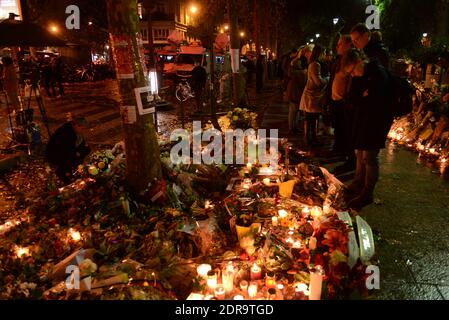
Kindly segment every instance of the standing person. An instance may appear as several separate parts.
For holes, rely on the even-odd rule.
[[[330,105],[334,126],[334,140],[333,151],[338,154],[342,154],[346,157],[346,161],[343,165],[336,167],[334,173],[337,173],[351,171],[355,169],[355,155],[350,143],[351,141],[351,130],[353,119],[353,112],[351,107],[347,102],[347,94],[349,90],[351,78],[350,74],[346,73],[341,66],[343,56],[353,47],[350,35],[341,35],[337,44],[337,57],[335,60],[331,69],[330,87]]]
[[[203,108],[203,102],[204,90],[206,85],[207,79],[207,73],[205,68],[197,61],[196,60],[194,69],[192,71],[192,76],[190,79],[192,89],[195,94],[197,112],[202,112]]]
[[[289,101],[289,135],[293,135],[298,128],[299,124],[297,121],[297,112],[299,112],[299,105],[307,80],[307,65],[302,58],[303,58],[304,54],[304,47],[301,47],[297,57],[292,60],[289,70],[289,76],[290,80],[287,89],[287,94]]]
[[[52,59],[51,64],[51,73],[53,80],[58,86],[59,92],[59,96],[64,96],[64,92],[63,83],[62,85],[63,80],[64,66],[61,57],[56,57]],[[53,87],[53,92],[54,90],[54,85]]]
[[[51,64],[49,60],[45,58],[42,62],[41,68],[42,76],[44,83],[44,87],[47,94],[49,98],[56,96],[56,91],[54,86],[53,77],[53,72]]]
[[[350,35],[355,48],[362,50],[369,59],[370,60],[378,60],[381,65],[389,71],[389,64],[390,64],[388,51],[382,41],[382,37],[377,33],[373,38],[370,31],[364,23],[360,23],[351,28]]]
[[[373,201],[373,194],[379,175],[379,161],[378,156],[381,148],[385,148],[385,142],[393,120],[388,108],[390,83],[389,76],[387,72],[377,59],[369,61],[364,54],[355,49],[350,49],[342,60],[341,67],[344,71],[352,76],[351,88],[349,94],[348,99],[354,108],[353,134],[352,139],[356,157],[356,169],[355,178],[351,184],[347,187],[347,193],[348,207],[358,211],[359,210]]]
[[[256,66],[256,92],[260,94],[263,88],[264,67],[264,56],[260,54],[257,59]]]
[[[66,184],[70,183],[72,179],[72,175],[77,165],[81,164],[85,157],[90,153],[90,149],[87,144],[82,134],[83,128],[87,127],[87,121],[83,118],[76,118],[75,120],[71,120],[62,125],[51,135],[46,151],[46,157],[47,161],[55,166],[57,176]]]
[[[317,146],[318,144],[317,135],[319,118],[323,111],[323,98],[325,94],[326,85],[328,81],[328,78],[323,78],[321,74],[321,67],[319,61],[323,49],[321,45],[315,45],[311,52],[306,50],[306,56],[308,59],[308,64],[307,81],[300,103],[300,109],[305,112],[304,133],[304,141],[307,146]]]
[[[2,80],[3,84],[3,88],[6,92],[7,98],[12,107],[12,111],[19,111],[20,107],[20,103],[18,89],[19,84],[15,66],[14,67],[13,61],[11,57],[6,56],[2,58],[3,69]]]

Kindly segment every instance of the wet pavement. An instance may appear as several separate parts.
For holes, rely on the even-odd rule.
[[[390,143],[387,148],[381,152],[381,176],[375,191],[375,203],[363,209],[360,214],[371,226],[377,238],[377,251],[381,276],[380,289],[374,297],[378,299],[449,299],[449,181],[442,179],[428,168],[418,163],[416,154],[402,149]],[[72,84],[66,87],[66,96],[61,99],[44,99],[52,130],[64,122],[67,111],[86,117],[92,126],[86,134],[87,142],[97,147],[104,145],[112,145],[122,139],[121,119],[119,113],[119,98],[116,82],[111,80],[81,84]],[[288,127],[287,123],[288,105],[282,102],[279,83],[274,82],[268,84],[262,94],[257,95],[252,91],[248,92],[250,103],[260,114],[260,123],[262,128],[280,128],[279,136],[287,137]],[[178,128],[182,125],[179,119],[180,109],[175,103],[173,108],[158,112],[158,122],[160,131],[167,134],[174,128]],[[316,161],[330,170],[341,163],[318,152]],[[5,143],[8,129],[5,115],[3,112],[0,116],[1,143]],[[301,145],[300,135],[288,137],[294,144]],[[193,106],[191,101],[185,105],[187,115],[191,113]],[[328,149],[330,137],[326,137],[322,140]],[[345,182],[349,182],[350,176],[338,177]],[[40,124],[40,116],[36,113],[36,119]]]

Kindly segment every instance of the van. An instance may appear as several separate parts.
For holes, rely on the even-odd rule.
[[[174,67],[175,72],[177,77],[186,79],[192,77],[192,71],[195,67],[195,63],[199,63],[201,66],[205,67],[207,66],[206,57],[206,51],[204,47],[198,46],[181,46],[180,53],[178,53]]]

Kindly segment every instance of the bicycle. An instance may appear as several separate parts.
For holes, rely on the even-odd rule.
[[[177,85],[176,87],[175,94],[176,97],[179,101],[184,102],[191,98],[194,98],[195,96],[193,92],[192,91],[191,87],[186,79],[182,79]]]

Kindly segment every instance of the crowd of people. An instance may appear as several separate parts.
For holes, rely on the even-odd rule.
[[[354,181],[348,186],[345,194],[348,208],[358,210],[373,202],[373,192],[379,176],[379,163],[378,156],[381,149],[385,147],[388,132],[393,120],[389,107],[391,83],[388,49],[384,46],[380,31],[372,32],[363,24],[358,24],[351,29],[350,33],[341,35],[337,44],[335,57],[319,44],[303,46],[290,52],[281,64],[285,70],[283,84],[284,96],[289,104],[289,135],[302,134],[304,145],[311,149],[320,146],[319,125],[321,120],[324,133],[332,126],[334,130],[333,154],[345,157],[345,163],[335,169],[333,173],[339,173],[355,171]]]

